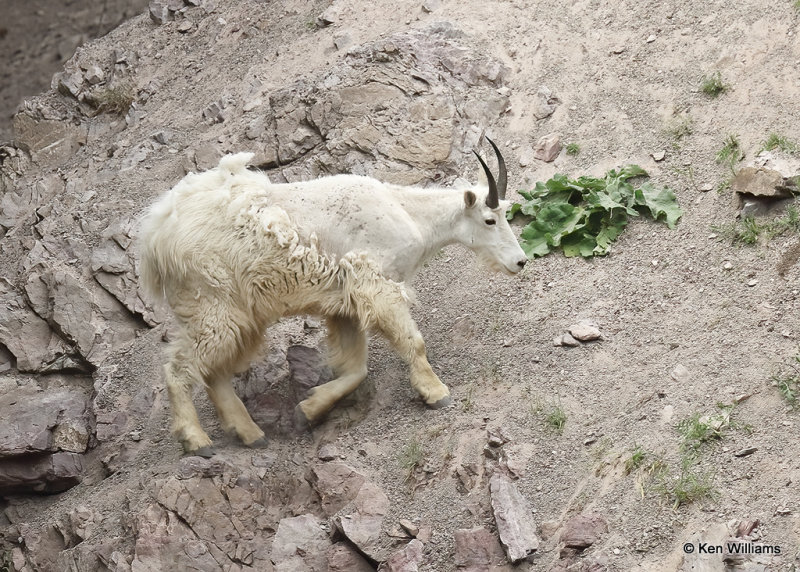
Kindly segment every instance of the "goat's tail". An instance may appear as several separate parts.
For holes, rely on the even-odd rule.
[[[165,246],[160,230],[166,221],[172,213],[166,204],[170,199],[169,194],[149,209],[147,213],[140,223],[141,231],[138,243],[139,257],[139,282],[145,292],[158,299],[162,299],[166,296],[163,269],[164,255],[162,251]]]
[[[228,176],[233,176],[241,174],[246,171],[246,167],[253,157],[255,153],[247,152],[243,152],[224,156],[220,161],[218,167],[222,174]]]

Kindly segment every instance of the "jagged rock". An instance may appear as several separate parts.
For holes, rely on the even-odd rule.
[[[88,131],[84,124],[75,125],[70,122],[47,119],[38,119],[24,112],[14,115],[13,124],[16,145],[31,155],[32,160],[37,164],[43,167],[60,164],[77,152],[81,145],[86,145]]]
[[[323,511],[328,515],[333,515],[355,498],[362,486],[366,481],[366,477],[351,467],[341,462],[330,462],[316,465],[312,468],[309,480],[320,498]]]
[[[559,134],[553,133],[540,138],[534,148],[534,158],[538,159],[545,162],[551,162],[555,160],[562,148]]]
[[[165,0],[152,0],[148,6],[148,10],[151,20],[157,24],[161,25],[170,20],[172,16],[168,7],[168,2]]]
[[[791,203],[798,192],[798,177],[787,176],[776,170],[765,167],[751,166],[739,170],[731,182],[731,187],[736,194],[741,217],[766,215]]]
[[[39,454],[23,455],[4,459],[0,465],[0,494],[17,494],[23,492],[51,493],[64,491],[76,485],[81,481],[83,473],[83,463],[81,455],[69,452],[59,452],[51,454]]]
[[[374,572],[375,568],[371,565],[350,545],[344,542],[339,542],[330,547],[327,553],[328,572]]]
[[[335,519],[335,524],[348,540],[354,544],[363,554],[375,561],[385,560],[387,549],[381,530],[383,519],[389,507],[389,501],[387,495],[378,487],[368,481],[361,486],[353,502],[353,511],[340,516]]]
[[[579,550],[584,550],[593,544],[599,539],[600,535],[608,531],[608,526],[604,516],[593,513],[592,514],[578,515],[567,521],[561,535],[561,542],[568,548]]]
[[[0,344],[4,345],[16,359],[17,369],[21,372],[50,372],[68,369],[87,369],[66,342],[51,330],[47,322],[35,314],[8,282],[0,277]]]
[[[85,392],[79,389],[53,387],[43,392],[29,386],[14,387],[0,395],[0,411],[4,411],[0,422],[0,459],[35,453],[52,453],[60,450],[79,453],[85,451],[93,429],[90,418],[89,399]]]
[[[139,513],[135,521],[135,545],[133,561],[131,563],[131,572],[143,572],[149,570],[160,570],[166,561],[176,570],[195,570],[201,572],[214,572],[220,570],[220,563],[216,560],[206,544],[200,541],[189,526],[173,512],[165,509],[157,504],[151,504]]]
[[[279,523],[272,545],[271,557],[275,572],[313,572],[327,570],[328,562],[328,554],[332,545],[327,533],[322,528],[322,523],[313,515],[307,514],[300,516],[282,519]]]
[[[379,572],[419,572],[423,557],[423,552],[424,544],[419,540],[413,539],[402,549],[396,552],[385,562],[380,565],[378,569]]]
[[[536,527],[529,504],[506,475],[495,473],[490,480],[490,489],[491,501],[500,540],[510,561],[514,563],[526,558],[538,550],[539,540],[536,533]]]
[[[533,112],[536,119],[544,119],[552,115],[560,101],[558,98],[553,95],[549,88],[541,85],[534,99]]]
[[[471,529],[459,529],[454,531],[455,551],[454,563],[458,569],[467,572],[481,572],[491,570],[506,563],[506,557],[502,547],[497,537],[483,527],[478,527]]]

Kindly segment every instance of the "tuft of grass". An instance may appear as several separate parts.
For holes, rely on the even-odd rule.
[[[629,474],[643,466],[649,457],[648,453],[638,445],[635,446],[629,457],[625,461],[625,474]]]
[[[96,110],[96,113],[106,113],[124,115],[130,108],[135,100],[136,93],[134,86],[128,84],[111,87],[107,87],[94,91],[87,100]]]
[[[567,420],[567,416],[563,408],[558,403],[546,414],[545,419],[547,425],[551,427],[557,434],[562,434]]]
[[[772,376],[772,380],[777,387],[782,397],[792,408],[796,408],[800,407],[800,367],[794,364],[800,364],[800,354],[796,354],[793,359],[794,363],[788,365],[792,368],[791,372],[780,371]]]
[[[735,406],[718,403],[716,413],[704,415],[696,413],[678,423],[677,429],[682,438],[681,451],[697,451],[701,445],[709,441],[722,439],[725,431],[732,427],[731,416]]]
[[[715,472],[711,471],[705,471],[699,467],[692,456],[684,456],[681,460],[680,470],[677,476],[671,479],[666,474],[661,482],[663,494],[671,498],[673,502],[673,510],[683,505],[706,500],[713,500],[717,495],[714,485]]]
[[[474,403],[473,399],[474,395],[474,383],[470,383],[466,389],[465,396],[462,401],[462,410],[465,412],[470,412],[474,407]]]
[[[701,90],[705,95],[713,98],[717,97],[729,89],[729,86],[723,82],[719,70],[713,74],[704,78],[701,83]]]
[[[567,155],[574,156],[575,156],[579,155],[581,150],[579,144],[573,142],[566,145],[566,151]]]
[[[413,436],[403,448],[398,452],[398,460],[401,467],[406,474],[405,481],[409,480],[417,468],[422,466],[425,456],[424,446],[420,441],[417,436]]]
[[[795,142],[782,135],[773,132],[768,135],[766,140],[762,144],[762,150],[771,151],[775,149],[779,149],[785,153],[792,154],[798,152],[798,144]]]
[[[676,143],[685,137],[693,133],[693,119],[688,115],[680,115],[667,124],[664,129],[665,133],[675,140]]]
[[[711,229],[724,241],[728,241],[732,245],[756,245],[762,236],[768,240],[790,233],[800,233],[800,210],[796,204],[787,206],[785,214],[770,221],[760,221],[752,217],[746,217],[740,220],[720,225],[712,225]]]
[[[724,142],[722,147],[716,156],[716,162],[720,164],[724,164],[728,165],[733,175],[735,175],[735,165],[743,156],[740,142],[737,136],[733,135],[728,135]]]
[[[567,420],[567,416],[565,411],[561,405],[560,399],[556,402],[545,405],[537,398],[532,404],[530,408],[530,412],[532,416],[542,419],[545,424],[556,433],[562,434]]]

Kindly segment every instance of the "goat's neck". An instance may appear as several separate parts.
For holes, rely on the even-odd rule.
[[[449,244],[464,241],[460,235],[462,228],[461,221],[464,209],[464,199],[463,192],[451,189],[408,189],[403,195],[402,202],[405,209],[414,222],[422,238],[422,251],[418,266],[422,265],[425,261]]]

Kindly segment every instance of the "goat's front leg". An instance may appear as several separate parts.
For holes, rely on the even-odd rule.
[[[332,409],[338,401],[356,389],[367,375],[367,345],[366,334],[358,321],[352,318],[338,315],[327,317],[329,363],[337,377],[330,381],[311,390],[309,397],[298,404],[296,411],[298,421],[302,424],[316,422]]]
[[[436,409],[449,406],[451,402],[449,389],[438,378],[427,359],[424,339],[418,329],[411,315],[407,303],[403,297],[387,296],[375,300],[375,306],[371,308],[374,324],[390,342],[398,354],[409,364],[411,385],[418,392],[429,407]]]

